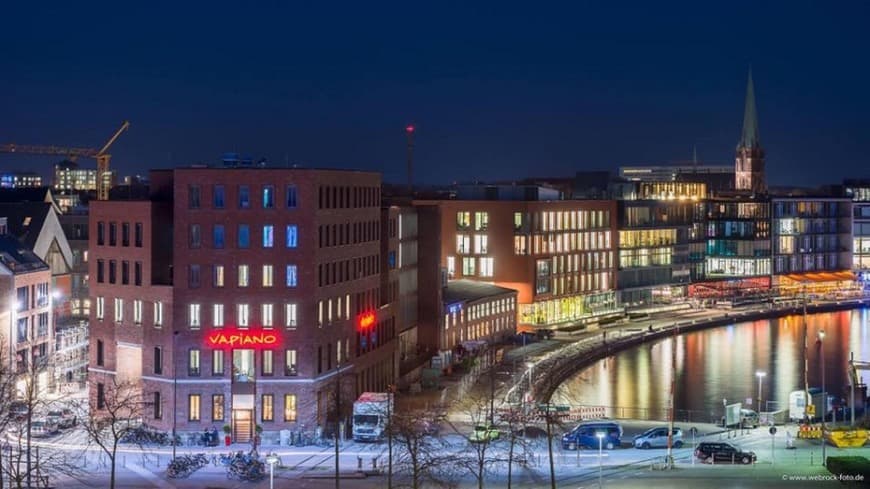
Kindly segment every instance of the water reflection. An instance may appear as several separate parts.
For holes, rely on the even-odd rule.
[[[676,408],[692,411],[692,419],[713,420],[723,415],[723,398],[729,403],[751,401],[753,408],[757,405],[758,380],[755,371],[764,371],[761,400],[763,409],[787,409],[789,392],[804,388],[804,329],[802,316],[796,315],[778,319],[747,322],[688,334],[645,345],[624,351],[582,370],[559,388],[554,397],[557,402],[638,409],[635,413],[663,413],[668,405],[671,374],[672,349],[676,343]],[[816,337],[821,329],[826,333],[824,342],[827,390],[833,395],[849,398],[847,364],[850,352],[854,352],[855,360],[870,361],[870,311],[863,309],[812,315],[808,316],[808,375],[810,387],[821,386],[820,357]],[[635,417],[644,416],[623,411],[623,415]],[[865,372],[865,381],[870,379],[870,372]]]

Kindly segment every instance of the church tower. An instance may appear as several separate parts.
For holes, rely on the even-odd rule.
[[[756,194],[765,193],[767,189],[765,176],[764,151],[760,144],[752,74],[750,70],[748,79],[742,135],[736,151],[735,180],[735,186],[736,190],[750,191]]]

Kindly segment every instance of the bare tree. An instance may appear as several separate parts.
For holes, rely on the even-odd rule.
[[[407,476],[402,482],[394,483],[394,487],[408,487],[412,489],[420,489],[425,484],[433,484],[437,486],[449,486],[451,482],[450,462],[453,458],[443,440],[438,437],[438,426],[434,418],[427,413],[405,413],[392,415],[387,428],[387,434],[393,441],[394,448],[393,465],[395,472]]]
[[[104,388],[102,394],[98,391],[97,397],[89,399],[89,416],[86,416],[82,426],[88,437],[89,441],[97,445],[108,458],[110,465],[110,474],[109,489],[114,489],[116,481],[116,463],[118,446],[121,440],[140,426],[145,404],[141,391],[137,385],[128,381],[118,382],[113,379],[112,383]]]
[[[507,460],[507,489],[512,488],[513,468],[516,463],[523,469],[529,467],[533,452],[526,434],[529,418],[520,405],[507,405],[499,411],[500,421],[506,425],[506,434],[508,443]]]
[[[474,476],[477,483],[478,489],[483,489],[485,485],[485,479],[493,466],[503,460],[499,455],[496,445],[501,435],[500,431],[491,421],[491,400],[489,396],[480,396],[470,395],[463,402],[464,406],[463,411],[471,423],[470,429],[466,429],[454,427],[455,431],[464,439],[465,445],[456,458],[456,462]]]

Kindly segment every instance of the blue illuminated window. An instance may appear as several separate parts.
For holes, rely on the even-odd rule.
[[[296,248],[297,246],[298,233],[296,225],[286,225],[286,248]]]
[[[272,248],[274,243],[274,225],[263,225],[263,235],[262,240],[263,248]]]
[[[250,244],[250,233],[249,226],[245,224],[240,224],[238,230],[238,248],[249,248]]]
[[[274,198],[275,194],[275,190],[274,186],[268,185],[263,187],[262,196],[262,204],[264,209],[269,209],[274,208],[275,199]]]
[[[286,265],[286,287],[297,287],[297,265]]]

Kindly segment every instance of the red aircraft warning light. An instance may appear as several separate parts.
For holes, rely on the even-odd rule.
[[[415,128],[413,124],[409,124],[405,129],[407,133],[413,133],[415,130]]]

